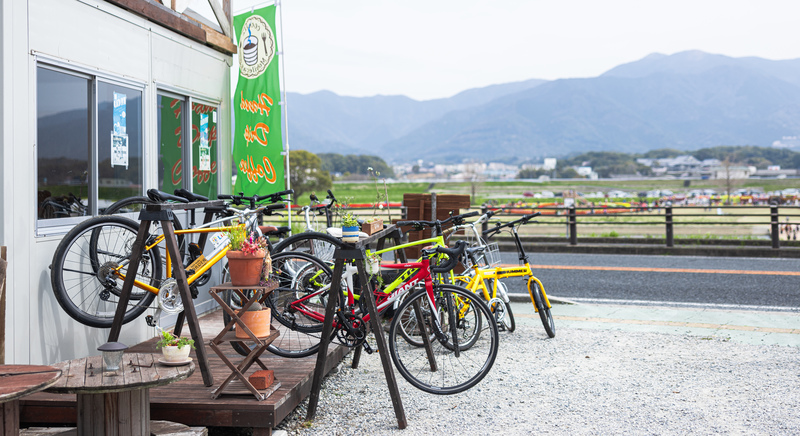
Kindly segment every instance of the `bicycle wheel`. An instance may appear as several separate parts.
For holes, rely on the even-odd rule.
[[[278,253],[288,251],[300,252],[312,255],[321,260],[329,263],[333,263],[333,255],[337,247],[341,248],[345,245],[341,240],[325,233],[310,231],[299,233],[283,240],[274,246],[273,252]]]
[[[555,327],[550,308],[549,308],[545,302],[545,298],[539,285],[536,280],[530,279],[528,282],[528,286],[529,292],[534,302],[534,304],[539,314],[545,330],[548,336],[551,338],[555,337]]]
[[[512,310],[510,302],[509,303],[505,303],[506,309],[505,317],[503,323],[507,331],[510,333],[515,331],[515,319]]]
[[[412,385],[426,392],[436,394],[451,394],[463,392],[480,382],[492,368],[498,352],[499,338],[498,328],[486,304],[478,296],[463,288],[451,285],[436,285],[434,291],[436,310],[432,309],[426,290],[419,291],[408,297],[397,311],[401,314],[406,311],[414,312],[415,303],[419,305],[424,322],[424,330],[436,338],[431,342],[433,366],[425,347],[410,345],[402,335],[398,315],[393,319],[388,338],[391,357],[400,374]]]
[[[280,334],[266,349],[279,356],[290,358],[306,357],[318,352],[323,324],[312,316],[324,317],[327,294],[331,283],[332,271],[325,263],[305,253],[283,252],[272,255],[272,270],[271,278],[278,281],[278,287],[261,301],[272,309],[272,326],[279,330]],[[236,351],[244,355],[248,354],[253,344],[243,341],[231,343]],[[227,302],[234,308],[241,307],[239,299],[226,293]],[[224,312],[223,317],[226,324],[231,318]]]
[[[497,299],[500,303],[492,303],[491,301],[488,303],[491,311],[495,314],[495,318],[499,323],[499,327],[513,333],[515,329],[515,321],[510,302],[505,302],[503,296],[507,295],[507,291],[503,282],[498,280],[497,283]],[[488,279],[488,289],[493,289],[495,279]]]
[[[86,220],[72,229],[62,240],[56,250],[51,266],[51,281],[55,297],[62,308],[76,321],[91,327],[106,328],[111,326],[118,303],[123,280],[117,272],[119,265],[125,265],[118,271],[124,275],[128,274],[127,265],[139,226],[135,221],[119,216],[101,216]],[[157,288],[160,284],[162,269],[161,257],[157,246],[142,255],[136,274],[136,280]],[[155,294],[133,286],[123,322],[129,322],[143,313],[153,300]]]

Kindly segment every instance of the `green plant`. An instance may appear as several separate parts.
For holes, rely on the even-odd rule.
[[[379,289],[384,287],[384,281],[380,271],[380,264],[383,258],[378,254],[373,253],[368,256],[366,264],[368,269],[370,281],[373,277],[377,281]],[[377,264],[378,266],[374,271],[370,265]]]
[[[194,340],[189,338],[181,337],[177,337],[168,331],[163,331],[161,338],[157,343],[155,347],[160,348],[168,346],[173,346],[182,347],[186,345],[190,345],[195,350]]]
[[[247,238],[246,228],[244,224],[233,224],[229,230],[225,232],[229,240],[230,250],[235,251],[241,250],[242,245]]]
[[[226,233],[230,242],[230,251],[241,251],[248,255],[254,255],[259,251],[265,251],[267,247],[267,241],[264,236],[254,237],[254,235],[248,235],[244,224],[238,224],[233,226]]]

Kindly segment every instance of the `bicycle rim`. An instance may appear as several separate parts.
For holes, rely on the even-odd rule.
[[[314,318],[324,318],[332,272],[324,262],[305,253],[291,252],[282,252],[272,255],[273,272],[270,277],[278,281],[278,287],[266,297],[264,303],[272,309],[272,325],[280,331],[280,336],[267,348],[270,352],[285,357],[303,357],[316,353],[319,347],[323,325],[322,321]]]
[[[87,220],[75,227],[63,238],[54,255],[51,273],[51,281],[56,299],[64,310],[74,319],[88,326],[106,328],[111,326],[118,304],[123,281],[115,272],[118,266],[127,262],[130,258],[132,246],[138,231],[138,223],[123,217],[103,216]],[[143,254],[136,275],[136,280],[155,287],[159,287],[162,271],[161,259],[157,246]],[[127,323],[140,315],[152,302],[154,294],[133,286],[123,322]],[[119,271],[123,274],[128,274],[127,265]]]
[[[493,366],[498,351],[499,341],[498,329],[488,308],[482,300],[466,289],[450,285],[437,285],[435,292],[437,305],[441,302],[445,307],[437,307],[435,311],[431,310],[426,291],[422,290],[411,295],[399,308],[399,312],[412,311],[415,302],[419,303],[427,332],[436,336],[435,340],[431,342],[433,360],[435,364],[435,370],[432,369],[426,348],[409,344],[401,335],[398,316],[393,320],[389,334],[389,345],[391,356],[400,374],[412,385],[426,392],[436,394],[452,394],[462,392],[474,386],[484,378]],[[455,352],[451,339],[446,338],[454,330],[448,321],[448,312],[457,314],[455,330],[458,337],[458,353]],[[433,317],[438,317],[441,330],[435,331]]]
[[[315,257],[330,264],[333,262],[333,255],[336,249],[343,247],[343,243],[339,239],[325,233],[309,231],[294,235],[279,242],[274,248],[274,253],[289,251],[305,253]]]

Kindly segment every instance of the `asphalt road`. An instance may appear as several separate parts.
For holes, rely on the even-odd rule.
[[[570,254],[554,253],[530,253],[529,257],[534,273],[542,282],[548,295],[575,300],[602,300],[662,304],[732,305],[744,308],[800,310],[800,260],[793,259],[625,255]],[[523,280],[508,277],[505,281],[511,292],[527,292]],[[516,253],[502,253],[503,264],[518,264]]]

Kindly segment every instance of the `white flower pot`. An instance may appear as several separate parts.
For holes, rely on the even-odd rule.
[[[174,346],[170,346],[162,347],[162,353],[166,361],[171,362],[183,362],[187,360],[191,351],[191,345],[185,345],[181,347]]]

